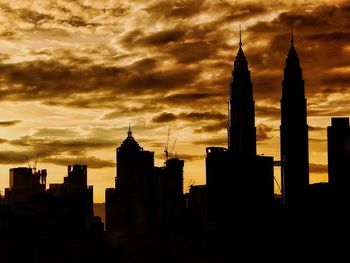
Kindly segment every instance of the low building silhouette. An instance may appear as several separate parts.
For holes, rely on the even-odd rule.
[[[10,169],[10,186],[5,193],[0,205],[0,253],[1,262],[28,262],[28,258],[32,262],[38,263],[51,262],[92,262],[100,258],[100,248],[98,244],[103,241],[103,224],[100,218],[93,215],[93,186],[87,186],[87,165],[78,165],[68,166],[68,174],[63,184],[51,184],[48,190],[45,189],[46,180],[42,180],[41,176],[47,176],[46,170],[37,171],[31,168],[16,168]]]

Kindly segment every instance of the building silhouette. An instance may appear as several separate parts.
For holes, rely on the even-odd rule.
[[[31,168],[23,167],[14,168],[10,169],[9,174],[9,188],[5,188],[5,196],[8,202],[12,204],[22,203],[28,201],[33,195],[37,194],[44,193],[46,189],[46,180],[47,172],[45,169],[37,171]]]
[[[22,167],[10,169],[10,187],[5,191],[5,195],[0,202],[0,262],[8,263],[36,262],[34,263],[54,262],[94,262],[102,259],[101,246],[103,242],[103,224],[100,218],[93,215],[93,186],[87,186],[87,166],[76,164],[68,167],[68,173],[62,184],[50,184],[49,189],[45,189],[46,178],[47,174],[46,170],[39,170]]]
[[[282,82],[281,113],[280,140],[282,167],[282,188],[283,200],[286,205],[296,205],[302,203],[303,196],[306,192],[309,182],[308,138],[308,131],[306,105],[306,101],[304,87],[304,81],[302,75],[302,71],[297,53],[294,45],[293,32],[292,30],[291,40],[291,44],[286,61],[286,65],[284,71],[284,78]]]
[[[184,195],[184,161],[175,156],[170,158],[167,150],[164,164],[160,167],[154,166],[154,152],[144,150],[133,136],[130,126],[125,139],[116,150],[116,171],[114,188],[107,188],[105,194],[106,231],[100,218],[93,214],[93,186],[87,185],[88,171],[87,166],[79,164],[69,165],[62,183],[46,185],[47,170],[28,167],[11,168],[9,172],[9,187],[5,189],[5,195],[0,197],[0,263],[20,263],[24,262],[45,263],[82,263],[103,262],[136,263],[158,262],[175,263],[199,262],[203,263],[288,262],[350,262],[349,239],[350,235],[349,190],[350,134],[349,117],[333,117],[328,128],[328,163],[329,183],[309,184],[308,151],[308,132],[304,83],[292,31],[291,44],[286,61],[282,86],[281,111],[281,161],[274,162],[273,157],[257,155],[257,150],[253,90],[248,63],[242,47],[241,33],[229,87],[228,110],[227,147],[206,147],[206,185],[188,185],[189,192]],[[282,198],[274,193],[274,165],[282,165]]]
[[[184,161],[175,157],[167,159],[162,167],[154,167],[154,153],[143,149],[132,136],[130,126],[127,137],[116,150],[116,173],[115,188],[106,188],[106,230],[108,234],[111,246],[115,251],[119,251],[119,260],[123,262],[131,262],[160,260],[170,262],[169,260],[176,261],[181,254],[184,248],[183,236],[184,232],[186,200],[183,191],[183,175]]]
[[[241,33],[240,34],[239,49],[234,62],[234,66],[231,77],[231,81],[229,90],[228,113],[228,148],[234,155],[243,156],[256,156],[256,139],[255,116],[255,103],[253,99],[253,90],[247,61],[242,48]]]
[[[337,198],[338,202],[341,200],[347,204],[349,204],[350,198],[349,188],[350,184],[350,171],[349,167],[350,159],[350,133],[349,118],[331,118],[331,126],[327,127],[328,155],[328,166],[329,182],[331,186],[338,196]]]
[[[208,232],[208,262],[248,262],[255,259],[256,254],[248,253],[252,249],[260,252],[261,259],[266,258],[261,239],[267,227],[269,213],[262,213],[272,209],[274,201],[273,166],[273,157],[256,156],[256,136],[253,93],[248,64],[242,48],[242,43],[240,39],[238,52],[235,59],[231,79],[229,95],[228,124],[228,149],[221,147],[210,147],[206,149],[207,208]]]

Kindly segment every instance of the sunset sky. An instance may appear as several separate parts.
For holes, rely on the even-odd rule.
[[[332,116],[350,116],[350,1],[249,1],[191,0],[170,1],[166,0],[139,1],[97,0],[0,0],[0,190],[8,186],[8,168],[27,165],[26,156],[33,162],[39,152],[38,169],[48,168],[48,183],[62,183],[68,164],[83,163],[88,165],[88,182],[94,185],[95,202],[104,202],[104,189],[114,186],[115,168],[115,149],[125,139],[129,122],[135,138],[145,150],[155,151],[156,165],[162,166],[169,124],[170,128],[170,149],[177,138],[174,153],[185,160],[185,188],[192,180],[197,184],[205,184],[205,146],[226,146],[227,106],[228,88],[233,62],[238,46],[239,24],[242,24],[243,46],[251,71],[256,107],[256,120],[259,154],[271,155],[279,161],[279,104],[285,59],[290,45],[290,24],[294,24],[295,45],[301,61],[308,103],[310,182],[327,181],[327,153],[326,130]]]

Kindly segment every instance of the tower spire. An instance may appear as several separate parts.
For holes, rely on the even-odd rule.
[[[291,43],[293,46],[294,42],[294,33],[293,30],[294,32],[293,27],[293,22],[291,25]]]
[[[228,129],[228,147],[230,152],[237,156],[256,156],[256,135],[254,105],[252,85],[250,76],[250,72],[248,68],[248,63],[242,48],[242,39],[241,24],[239,27],[239,48],[234,63],[233,71],[232,71],[229,96]]]
[[[241,25],[239,25],[239,45],[241,48],[242,44],[242,34]]]
[[[131,138],[132,136],[132,134],[130,122],[129,121],[128,134],[128,138]]]

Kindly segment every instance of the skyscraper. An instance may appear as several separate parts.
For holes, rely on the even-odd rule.
[[[148,225],[152,222],[151,217],[153,206],[153,197],[154,199],[153,188],[154,162],[154,153],[149,151],[145,151],[137,142],[132,135],[130,127],[127,136],[127,137],[116,151],[117,170],[115,187],[116,195],[116,230],[134,231],[139,234],[148,230]]]
[[[331,126],[327,128],[328,146],[328,164],[329,182],[332,187],[336,190],[338,197],[342,196],[348,198],[340,198],[349,200],[350,196],[348,193],[348,190],[350,186],[349,170],[350,154],[350,133],[349,118],[332,118],[331,122]]]
[[[286,205],[294,205],[300,203],[304,195],[309,183],[309,171],[308,148],[308,133],[307,116],[306,101],[304,87],[304,81],[302,75],[302,71],[297,53],[294,46],[293,31],[291,37],[291,46],[286,61],[286,65],[284,71],[284,78],[282,82],[281,112],[280,141],[282,165],[282,186],[283,198]]]
[[[256,156],[256,134],[253,92],[248,63],[242,48],[242,42],[240,37],[238,52],[234,61],[234,67],[232,73],[229,91],[228,114],[228,149],[220,147],[210,147],[206,149],[207,208],[208,232],[208,262],[248,262],[253,261],[254,257],[259,254],[261,261],[265,252],[260,238],[265,236],[268,223],[267,213],[272,207],[274,195],[273,182],[273,157]],[[258,254],[248,253],[253,250]]]
[[[248,69],[248,64],[242,48],[241,33],[240,34],[239,50],[234,62],[234,67],[232,72],[229,92],[228,113],[229,118],[228,121],[228,147],[230,152],[235,155],[244,156],[256,156],[256,139],[255,116],[254,112],[255,104],[253,98],[253,91],[250,76],[250,72]]]

